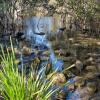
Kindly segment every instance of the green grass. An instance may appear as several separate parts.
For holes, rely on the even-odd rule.
[[[52,87],[52,81],[51,81],[48,79],[44,77],[43,76],[43,72],[41,75],[41,69],[40,71],[36,77],[34,77],[34,73],[31,71],[27,79],[26,74],[25,76],[24,72],[22,68],[22,73],[19,73],[18,69],[18,65],[16,64],[15,63],[15,59],[16,61],[15,57],[12,44],[11,43],[12,52],[5,54],[4,55],[4,51],[1,46],[2,54],[1,59],[2,65],[2,69],[0,71],[0,91],[4,100],[49,100],[52,94],[58,90],[56,89],[57,90],[53,90],[49,89]]]

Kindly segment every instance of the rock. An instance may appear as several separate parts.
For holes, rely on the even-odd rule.
[[[78,71],[79,69],[80,73],[83,68],[83,64],[80,60],[76,60],[75,65]]]
[[[56,12],[59,13],[65,13],[66,9],[64,6],[59,6],[61,7],[57,7]]]
[[[94,58],[93,57],[89,57],[85,62],[85,66],[86,65],[94,64]]]
[[[81,100],[89,100],[90,96],[91,95],[87,95],[82,98],[79,99]]]
[[[100,63],[100,58],[97,58],[99,59],[96,59],[95,63],[96,61],[96,63]]]
[[[75,84],[75,86],[79,87],[78,88],[82,87],[85,83],[85,79],[84,81],[82,77],[77,76],[74,78]]]
[[[97,64],[97,68],[100,73],[100,64]]]
[[[87,87],[82,87],[84,88],[79,88],[74,92],[77,93],[77,91],[80,95],[80,99],[78,100],[88,100],[90,96],[88,91]]]
[[[66,55],[65,50],[61,49],[57,50],[55,50],[55,54],[59,55],[60,56],[61,55],[62,56]]]
[[[87,53],[88,56],[91,56],[97,58],[95,57],[100,57],[100,54],[98,53]]]
[[[69,41],[72,43],[74,43],[74,38],[69,38]]]
[[[22,48],[25,46],[27,47],[29,44],[28,42],[24,41],[19,41],[19,47]]]
[[[48,4],[48,5],[52,6],[56,6],[57,5],[57,1],[55,0],[50,0]]]
[[[64,74],[62,73],[56,73],[52,76],[51,80],[53,80],[53,84],[56,85],[60,85],[66,83],[66,78]]]
[[[63,91],[62,91],[59,93],[58,94],[56,98],[58,100],[65,100],[66,93]]]
[[[32,52],[33,51],[29,48],[25,46],[22,48],[22,54],[25,55],[30,55]]]
[[[16,59],[14,63],[18,65],[21,61],[18,59]]]
[[[44,7],[43,6],[36,7],[36,9],[35,10],[37,10],[35,12],[36,13],[36,16],[46,16],[48,14],[48,10],[44,8],[48,6],[45,6],[45,4],[44,4]],[[34,15],[32,15],[32,18]],[[33,13],[34,14],[34,13]]]
[[[17,49],[19,48],[14,48],[14,51],[16,55],[20,55],[22,53]]]
[[[96,76],[95,72],[88,72],[88,73],[83,75],[84,79],[92,79],[96,78]]]
[[[71,84],[67,86],[68,90],[69,91],[73,91],[75,88],[74,84]]]
[[[50,51],[46,50],[48,51],[44,51],[42,54],[46,56],[49,56],[50,55]]]
[[[88,62],[90,62],[94,61],[93,57],[89,57],[91,58],[87,59]]]
[[[96,66],[87,66],[86,69],[88,71],[97,71],[97,70]]]
[[[89,100],[100,100],[100,92],[96,93],[89,98]]]
[[[96,83],[94,82],[88,82],[87,85],[87,89],[90,95],[94,94],[94,93],[96,90]]]
[[[79,76],[77,76],[73,78],[74,81],[78,81],[83,78]]]
[[[100,46],[100,42],[95,43]]]
[[[67,72],[65,71],[64,73],[67,77],[72,78],[70,77],[75,77],[75,76],[72,72],[67,70]]]
[[[37,56],[35,59],[34,57],[33,63],[39,64],[40,62],[40,60]]]

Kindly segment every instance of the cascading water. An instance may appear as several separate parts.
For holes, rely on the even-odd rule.
[[[63,67],[63,61],[62,60],[58,60],[55,55],[50,42],[48,42],[47,45],[50,51],[50,60],[52,63],[52,67],[54,68],[52,68],[55,72],[55,70],[58,71],[62,71]]]
[[[58,60],[55,55],[53,50],[52,47],[51,43],[47,40],[46,36],[47,34],[47,32],[50,33],[51,20],[50,22],[51,18],[46,17],[42,18],[42,20],[39,27],[38,23],[39,24],[38,20],[39,22],[40,20],[40,16],[39,18],[34,17],[31,19],[26,21],[27,27],[28,25],[27,32],[27,36],[29,40],[30,38],[31,42],[33,41],[35,42],[31,44],[42,45],[48,46],[46,47],[48,48],[50,52],[50,58],[49,56],[50,60],[50,61],[52,64],[52,68],[55,72],[55,70],[58,71],[62,71],[63,67],[63,61],[62,60]],[[42,35],[35,34],[40,32],[42,32],[46,33],[46,34]],[[45,25],[46,23],[46,27]]]

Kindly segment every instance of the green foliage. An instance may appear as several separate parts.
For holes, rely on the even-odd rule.
[[[74,10],[73,11],[73,13],[75,13],[77,17],[85,19],[86,17],[87,19],[92,17],[95,16],[95,15],[96,10],[94,9],[98,7],[96,6],[98,6],[96,1],[94,0],[69,0],[68,4],[70,9]]]
[[[35,77],[33,72],[30,72],[29,77],[28,75],[28,79],[24,74],[24,72],[22,68],[22,73],[19,73],[18,70],[18,66],[14,63],[15,61],[15,56],[13,51],[13,47],[12,49],[12,53],[7,52],[9,53],[6,54],[8,55],[4,54],[4,50],[2,48],[2,52],[3,56],[1,56],[2,62],[2,70],[0,70],[0,90],[5,100],[33,100],[31,99],[38,100],[48,100],[53,93],[57,91],[58,90],[51,90],[50,88],[52,85],[52,81],[49,81],[51,80],[45,78],[43,75],[42,70],[43,70],[42,68],[36,77]]]

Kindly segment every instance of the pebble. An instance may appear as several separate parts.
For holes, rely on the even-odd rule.
[[[75,65],[78,71],[79,69],[80,73],[83,68],[83,64],[80,60],[76,60]]]
[[[14,63],[18,65],[21,61],[18,59],[16,59]]]
[[[84,78],[77,76],[74,78],[75,84],[75,86],[79,88],[83,86],[85,84],[85,80],[82,79]]]
[[[56,73],[52,76],[53,84],[58,85],[60,85],[66,83],[66,78],[64,74],[59,72]]]
[[[31,49],[25,46],[22,48],[22,53],[25,55],[30,55],[32,51]]]

